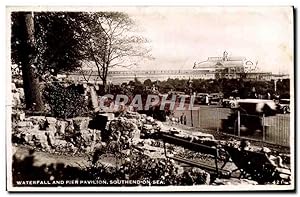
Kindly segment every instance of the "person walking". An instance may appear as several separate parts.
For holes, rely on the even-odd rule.
[[[205,104],[208,105],[209,105],[209,98],[207,94],[205,97]]]
[[[267,95],[267,99],[270,100],[271,100],[271,95],[268,91]]]
[[[182,115],[180,117],[180,123],[183,124],[184,113],[182,113]]]

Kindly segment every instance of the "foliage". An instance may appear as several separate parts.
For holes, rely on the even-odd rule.
[[[25,16],[25,12],[12,12],[11,17],[11,58],[12,64],[16,64],[20,66],[23,63],[24,59],[25,52],[21,50],[23,50],[26,46],[26,55],[30,55],[34,54],[34,49],[28,45],[25,44],[28,42],[28,35],[26,35],[24,31],[26,26],[24,16]]]
[[[42,12],[40,13],[35,13],[35,23],[36,35],[35,35],[38,48],[38,67],[40,72],[51,71],[51,73],[55,75],[59,72],[66,71],[71,71],[81,66],[81,60],[85,57],[82,54],[82,42],[84,42],[84,39],[80,37],[82,30],[79,24],[82,22],[84,15],[78,12]]]
[[[193,92],[200,93],[217,93],[222,92],[226,98],[230,96],[238,96],[241,98],[249,98],[254,88],[256,93],[262,95],[265,99],[268,92],[272,95],[277,94],[282,96],[285,98],[289,98],[290,86],[290,80],[288,79],[277,81],[277,92],[274,91],[274,81],[246,81],[239,79],[193,79],[191,87],[188,86],[188,80],[184,79],[169,79],[165,81],[157,81],[145,80],[143,84],[136,79],[135,81],[131,81],[127,83],[133,88],[129,92],[142,94],[145,93],[146,95],[150,93],[146,91],[148,86],[155,84],[158,88],[160,93],[165,94],[171,91],[177,91],[184,92],[189,95],[190,91],[190,88],[192,88]],[[122,85],[126,88],[126,83]]]
[[[160,158],[154,159],[140,153],[134,153],[131,155],[126,157],[123,162],[119,167],[107,166],[100,163],[97,165],[90,165],[83,167],[72,167],[62,163],[42,165],[38,166],[34,165],[35,157],[32,152],[30,155],[20,158],[13,156],[12,172],[13,180],[13,184],[16,184],[16,181],[24,181],[28,180],[32,181],[36,180],[49,181],[54,180],[58,181],[63,180],[94,180],[96,183],[91,183],[87,186],[96,186],[103,185],[107,186],[112,185],[116,186],[119,184],[111,184],[110,181],[119,180],[140,180],[142,184],[140,185],[180,185],[209,184],[211,180],[209,174],[198,168],[191,168],[184,170],[169,159]],[[63,186],[68,185],[76,185],[74,183],[64,184],[50,185],[55,186],[59,185]],[[96,184],[97,179],[103,181],[103,184]],[[137,185],[139,184],[131,184],[131,186]],[[121,183],[118,185],[127,185]]]
[[[153,85],[152,81],[149,79],[147,79],[144,81],[144,85],[150,87]]]
[[[11,36],[11,52],[12,64],[17,64],[16,69],[18,66],[21,68],[22,72],[23,85],[25,97],[26,109],[40,112],[43,111],[43,105],[39,87],[39,77],[36,73],[37,53],[36,54],[37,49],[35,41],[35,33],[33,13],[29,12],[13,12],[11,17],[12,21]]]
[[[84,56],[82,56],[82,42],[85,42],[83,38],[79,38],[82,31],[79,24],[83,22],[85,14],[77,12],[34,12],[34,29],[35,49],[31,52],[36,56],[34,64],[35,72],[41,76],[48,73],[55,75],[62,71],[71,71],[81,66],[81,61]],[[20,66],[21,62],[20,55],[22,53],[19,49],[24,39],[24,35],[20,30],[21,23],[19,18],[22,12],[13,12],[11,16],[12,24],[11,53],[12,63]]]
[[[290,80],[288,79],[282,79],[284,80],[277,81],[277,90],[280,96],[281,94],[282,96],[282,98],[289,98],[290,96]]]
[[[51,112],[54,117],[64,118],[64,119],[78,116],[82,116],[83,114],[87,113],[88,109],[87,108],[87,101],[85,101],[85,97],[80,94],[75,90],[72,88],[68,87],[64,87],[61,85],[57,83],[53,84],[47,84],[44,90],[43,94],[46,101],[49,105],[51,109]]]
[[[142,57],[147,57],[149,50],[141,46],[148,41],[144,38],[134,34],[134,21],[126,13],[120,12],[95,12],[87,14],[88,22],[82,24],[83,31],[81,37],[83,37],[85,41],[82,45],[85,58],[96,66],[98,74],[104,85],[106,86],[107,80],[108,70],[115,67],[130,67],[136,64],[136,59]]]

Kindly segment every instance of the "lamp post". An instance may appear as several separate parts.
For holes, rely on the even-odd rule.
[[[109,95],[111,92],[111,85],[112,81],[110,79],[108,82],[108,89]]]

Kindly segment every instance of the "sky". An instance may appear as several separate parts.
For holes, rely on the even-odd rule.
[[[293,11],[291,7],[134,7],[117,9],[125,12],[136,21],[138,32],[150,41],[149,45],[152,49],[151,53],[154,58],[153,60],[143,60],[139,62],[137,69],[191,69],[195,62],[205,61],[210,56],[222,56],[224,49],[228,52],[230,56],[243,56],[255,63],[257,60],[259,70],[277,73],[284,73],[291,74],[293,71]]]

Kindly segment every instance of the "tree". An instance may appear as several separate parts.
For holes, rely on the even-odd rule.
[[[81,36],[83,31],[80,27],[80,24],[86,21],[86,14],[78,12],[41,12],[39,13],[35,13],[35,32],[38,53],[37,54],[37,68],[38,72],[42,75],[46,73],[50,73],[51,75],[55,75],[61,72],[72,71],[82,66],[82,62],[85,58],[82,53],[82,43],[87,42]]]
[[[13,12],[11,15],[12,26],[11,41],[11,58],[12,64],[17,64],[22,72],[26,106],[27,109],[33,109],[40,112],[43,108],[42,100],[40,95],[41,89],[39,86],[39,80],[47,80],[46,77],[50,75],[55,75],[60,72],[65,71],[71,71],[76,69],[81,66],[81,62],[84,57],[81,52],[83,39],[80,39],[81,31],[80,24],[85,21],[84,14],[77,12],[39,12],[35,13],[21,12]]]
[[[39,84],[39,80],[38,75],[34,72],[34,67],[36,64],[36,54],[35,39],[34,35],[35,31],[34,25],[33,14],[30,12],[19,12],[17,13],[12,13],[12,22],[13,20],[12,29],[12,35],[11,39],[12,47],[12,62],[17,64],[21,66],[22,72],[23,84],[25,96],[26,108],[31,109],[35,111],[43,111],[43,104],[40,91]]]
[[[144,81],[144,85],[150,87],[153,85],[152,81],[149,79],[147,79]]]
[[[115,67],[125,67],[127,68],[136,65],[137,58],[144,57],[148,57],[149,50],[140,45],[148,41],[144,38],[134,34],[133,28],[135,27],[133,21],[126,13],[118,12],[97,12],[88,14],[90,19],[88,23],[83,23],[82,27],[85,31],[81,37],[85,37],[86,42],[84,45],[85,48],[84,51],[86,59],[94,63],[97,69],[97,73],[102,81],[105,88],[106,88],[107,82],[108,71]]]

